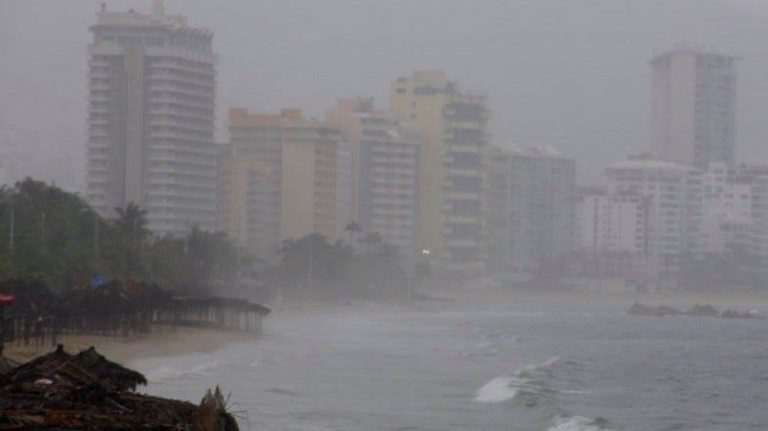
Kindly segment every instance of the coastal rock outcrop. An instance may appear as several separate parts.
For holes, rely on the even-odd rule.
[[[719,317],[720,313],[712,306],[708,304],[703,305],[695,304],[692,308],[683,314],[690,316],[705,317]]]
[[[632,315],[643,316],[648,316],[661,317],[680,314],[680,311],[672,307],[666,306],[651,306],[644,304],[635,302],[628,311],[628,314]]]
[[[727,310],[721,313],[716,308],[709,304],[696,304],[690,309],[686,311],[681,311],[673,307],[664,305],[658,306],[652,306],[636,302],[628,309],[627,314],[638,316],[650,316],[654,317],[677,316],[679,315],[697,317],[718,317],[726,319],[755,319],[762,320],[766,318],[753,311],[740,312],[733,310]]]

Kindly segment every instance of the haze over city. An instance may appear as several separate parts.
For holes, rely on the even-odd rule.
[[[142,429],[336,431],[608,431],[768,429],[765,384],[768,347],[768,1],[757,0],[0,0],[0,429],[103,430]]]
[[[768,132],[763,103],[768,96],[767,63],[763,41],[768,35],[768,8],[760,1],[689,0],[673,1],[539,1],[485,2],[439,1],[347,2],[279,1],[257,2],[238,1],[168,0],[166,9],[185,14],[191,24],[215,30],[214,46],[218,59],[216,135],[222,142],[226,137],[225,113],[228,106],[244,106],[259,112],[294,105],[319,118],[337,97],[372,95],[384,107],[391,79],[415,69],[440,69],[466,88],[489,96],[492,115],[490,126],[493,143],[500,146],[545,143],[578,160],[580,179],[598,180],[604,164],[644,147],[648,139],[650,69],[646,61],[653,55],[681,42],[739,56],[738,154],[768,160],[764,137]],[[22,165],[41,179],[51,180],[71,191],[82,191],[84,184],[86,113],[86,48],[99,1],[4,1],[0,1],[0,50],[5,58],[0,86],[0,140],[21,141],[27,150],[42,149]],[[152,2],[145,0],[105,2],[111,10],[149,10]],[[20,23],[35,23],[35,31]]]

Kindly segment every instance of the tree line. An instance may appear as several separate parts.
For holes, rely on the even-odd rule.
[[[237,284],[241,273],[247,272],[254,276],[262,291],[257,295],[264,299],[278,296],[291,300],[326,299],[402,299],[430,272],[427,262],[406,263],[394,248],[376,232],[363,233],[357,222],[350,222],[345,229],[346,238],[332,242],[317,233],[284,241],[276,256],[262,256],[260,270],[255,270],[256,258],[240,249],[224,233],[204,231],[194,226],[184,237],[156,236],[148,229],[146,211],[132,203],[123,208],[115,208],[114,217],[102,217],[79,195],[33,179],[27,179],[9,187],[0,187],[0,280],[11,278],[41,283],[58,292],[93,284],[95,278],[124,283],[156,284],[183,293],[209,293],[220,287]]]
[[[148,229],[146,212],[134,203],[115,210],[115,218],[103,218],[77,194],[69,193],[55,186],[27,178],[11,187],[0,188],[0,279],[14,278],[38,281],[57,291],[90,284],[95,277],[124,282],[155,283],[180,290],[200,293],[219,283],[225,283],[236,274],[237,248],[224,234],[205,232],[195,227],[183,238],[154,236]]]

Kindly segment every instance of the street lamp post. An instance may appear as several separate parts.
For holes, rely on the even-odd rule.
[[[415,269],[415,265],[416,257],[417,253],[413,253],[412,259],[409,259],[408,282],[408,302],[413,304],[415,293],[414,276]],[[431,250],[427,248],[423,248],[420,252],[422,256],[428,256],[431,254]]]
[[[15,207],[11,206],[10,220],[9,233],[9,241],[8,245],[9,249],[9,269],[12,269],[13,261],[14,242],[15,228]]]
[[[313,259],[313,245],[312,247],[313,240],[313,236],[310,234],[309,239],[308,274],[308,303],[312,302],[312,281]]]

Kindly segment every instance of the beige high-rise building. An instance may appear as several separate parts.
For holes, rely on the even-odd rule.
[[[421,132],[422,138],[419,212],[420,216],[420,248],[429,249],[446,268],[468,274],[479,272],[483,269],[484,261],[484,161],[488,139],[487,126],[489,114],[487,98],[459,90],[441,71],[417,71],[411,77],[398,79],[392,83],[390,99],[392,113],[408,121]]]
[[[417,130],[391,113],[374,109],[372,99],[357,98],[339,100],[329,116],[332,121],[340,126],[343,139],[349,143],[351,163],[351,185],[349,189],[351,206],[351,219],[358,223],[364,234],[376,232],[380,234],[385,243],[396,247],[403,257],[410,258],[416,253],[418,226],[420,136]]]
[[[331,241],[335,238],[335,224],[337,175],[336,170],[339,129],[328,123],[306,119],[298,109],[285,109],[279,114],[253,114],[242,108],[234,108],[229,110],[230,152],[222,158],[222,203],[220,211],[220,226],[241,244],[265,256],[272,256],[284,240],[297,239],[312,233],[319,233]]]

